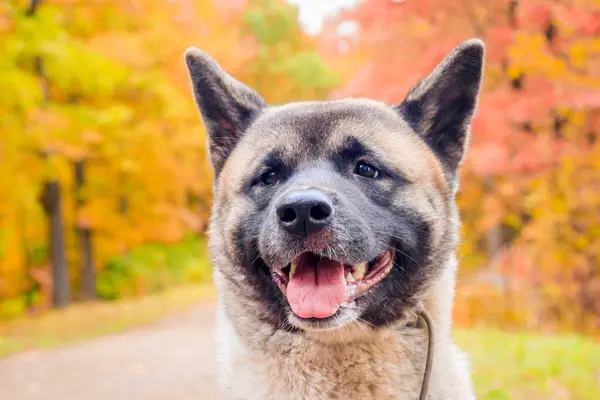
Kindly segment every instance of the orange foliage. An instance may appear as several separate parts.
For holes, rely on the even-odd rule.
[[[0,224],[0,302],[8,300],[44,303],[48,293],[38,271],[49,262],[46,217],[38,199],[45,180],[58,180],[62,190],[67,262],[71,281],[76,290],[82,262],[76,228],[89,229],[92,233],[94,263],[101,273],[110,259],[149,243],[174,243],[191,234],[202,234],[210,210],[212,175],[207,160],[203,127],[192,99],[183,57],[185,48],[194,44],[213,55],[230,72],[255,86],[262,84],[268,97],[277,101],[291,100],[291,96],[324,97],[336,79],[314,51],[315,44],[300,31],[294,7],[275,0],[253,0],[103,1],[67,0],[41,1],[31,16],[25,11],[34,3],[26,0],[10,0],[0,5],[0,46],[3,50],[0,79]],[[78,187],[74,177],[75,163],[82,163],[86,183]],[[282,19],[286,23],[275,26],[253,23],[270,19]],[[273,69],[260,69],[266,54]],[[142,293],[148,285],[142,281],[132,284]],[[310,61],[310,69],[300,67]]]

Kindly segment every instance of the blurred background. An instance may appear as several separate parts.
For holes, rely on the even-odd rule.
[[[398,104],[412,84],[429,72],[449,50],[468,37],[481,37],[487,44],[485,80],[458,198],[462,219],[462,240],[455,312],[457,339],[472,356],[477,390],[481,398],[600,399],[600,172],[600,0],[339,0],[335,1],[289,0],[2,0],[0,12],[0,356],[32,348],[47,347],[118,330],[162,316],[214,297],[204,235],[211,204],[212,175],[205,152],[206,135],[192,98],[182,52],[192,44],[212,54],[230,74],[262,93],[269,103],[364,96]]]

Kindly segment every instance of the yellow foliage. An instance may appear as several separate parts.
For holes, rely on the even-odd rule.
[[[212,174],[206,153],[206,135],[191,95],[189,79],[184,65],[183,52],[188,46],[195,45],[210,53],[237,77],[262,90],[269,99],[278,101],[324,97],[335,82],[334,77],[316,52],[316,42],[300,32],[295,7],[276,1],[243,1],[236,6],[217,0],[156,1],[150,0],[88,2],[84,0],[41,1],[32,16],[24,12],[32,3],[24,0],[11,0],[0,3],[0,94],[0,234],[0,300],[17,297],[15,305],[31,294],[39,293],[27,271],[48,266],[47,222],[39,198],[45,180],[57,180],[61,187],[63,220],[69,274],[76,289],[82,261],[76,229],[91,229],[95,266],[103,272],[110,260],[152,243],[173,244],[192,234],[202,234],[210,211]],[[169,282],[158,269],[151,280],[147,275],[134,279],[132,291],[142,294]],[[75,178],[75,163],[81,163],[85,182],[80,187]],[[265,21],[284,21],[265,25]],[[203,275],[196,271],[191,276]]]

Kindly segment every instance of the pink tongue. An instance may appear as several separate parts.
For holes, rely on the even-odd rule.
[[[297,260],[297,266],[287,286],[287,295],[288,301],[294,313],[301,318],[326,318],[334,314],[339,308],[345,297],[346,285],[344,274],[344,265],[326,258],[316,260],[310,256],[302,255]]]

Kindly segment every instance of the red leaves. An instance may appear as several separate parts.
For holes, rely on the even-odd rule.
[[[590,245],[598,242],[598,231],[590,228],[590,221],[598,221],[598,152],[600,141],[600,13],[590,2],[570,0],[560,1],[521,0],[517,2],[485,0],[455,2],[432,0],[425,2],[406,0],[398,6],[387,0],[370,0],[363,3],[350,15],[361,27],[353,54],[359,53],[365,61],[337,96],[370,96],[392,103],[401,101],[409,87],[430,71],[449,49],[468,37],[481,36],[486,42],[486,62],[485,87],[472,128],[472,138],[463,175],[459,200],[465,233],[464,247],[469,253],[463,263],[463,271],[482,267],[488,261],[489,271],[522,285],[542,284],[545,291],[552,294],[546,304],[569,304],[569,313],[579,305],[567,293],[574,290],[590,296],[597,292],[576,282],[575,267],[600,280],[592,268],[597,262],[600,248]],[[514,230],[509,237],[500,237],[504,249],[493,258],[496,248],[487,249],[490,230],[509,226]],[[511,194],[501,193],[501,187],[508,184],[513,188]]]
[[[391,53],[383,49],[389,49],[389,44],[381,45],[381,47],[372,47],[374,53],[371,58],[360,67],[343,88],[334,93],[335,98],[350,96],[371,96],[383,101],[394,103],[400,103],[410,88],[431,71],[456,44],[456,40],[446,39],[437,42],[435,46],[422,46],[419,39],[414,44],[408,47],[399,47],[397,52]]]
[[[507,50],[511,42],[512,44],[514,31],[507,25],[500,25],[496,26],[490,27],[488,35],[486,51],[486,58],[488,63],[501,63],[506,61],[507,57]]]
[[[550,115],[552,109],[556,108],[560,103],[560,97],[557,93],[557,89],[552,83],[547,80],[540,78],[531,77],[527,78],[521,90],[511,92],[512,98],[507,108],[506,116],[512,121],[518,123],[524,123],[545,118]]]
[[[563,99],[563,103],[574,109],[596,108],[600,108],[600,90],[584,90],[578,92],[566,95]]]
[[[574,30],[576,35],[594,36],[600,34],[600,12],[592,4],[576,6],[572,4],[556,4],[554,15],[558,23],[568,26]]]
[[[553,8],[551,3],[542,3],[520,2],[518,3],[516,17],[517,26],[520,28],[530,29],[536,31],[544,31],[552,20],[553,12]]]

